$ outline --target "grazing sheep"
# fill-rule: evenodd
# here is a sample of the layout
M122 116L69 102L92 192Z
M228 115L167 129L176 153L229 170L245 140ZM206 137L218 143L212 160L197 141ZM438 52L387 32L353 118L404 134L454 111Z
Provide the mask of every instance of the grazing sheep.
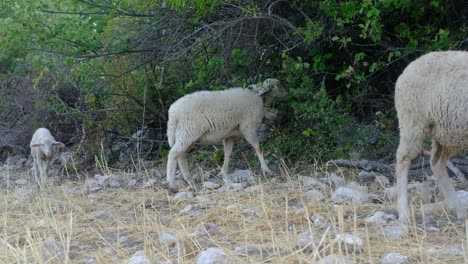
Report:
M52 163L56 150L65 146L62 142L57 142L51 134L49 130L45 128L38 128L33 135L30 144L31 151L31 155L33 158L33 163L34 175L38 183L42 184L48 175L48 166ZM38 180L40 176L40 181Z
M395 103L399 121L400 135L400 141L396 156L397 161L396 170L396 177L399 190L398 208L399 212L399 220L403 222L408 221L410 214L408 206L407 185L408 171L412 160L421 153L424 136L430 135L432 142L431 160L430 161L432 170L442 193L450 209L455 211L458 219L466 218L466 211L457 199L455 190L447 173L446 166L447 160L459 151L468 149L468 52L458 51L448 51L446 52L433 52L423 56L408 65L396 82Z
M171 149L168 156L167 173L167 181L170 189L175 190L175 172L178 162L184 178L187 182L191 182L191 177L187 162L187 151L194 143L199 142L206 144L218 144L222 142L224 147L224 161L221 172L223 176L227 177L229 161L235 139L243 137L252 145L255 150L264 172L271 173L264 160L258 140L258 131L265 113L264 106L269 106L273 99L287 96L287 92L276 79L266 79L260 87L256 87L255 91L241 88L233 88L222 91L202 91L193 93L180 98L170 106L167 135Z

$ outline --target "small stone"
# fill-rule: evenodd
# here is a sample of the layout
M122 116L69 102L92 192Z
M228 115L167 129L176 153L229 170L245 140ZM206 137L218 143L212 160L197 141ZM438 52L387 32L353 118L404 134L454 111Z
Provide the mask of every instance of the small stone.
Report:
M15 184L18 185L26 185L28 182L28 180L24 179L19 179L15 181Z
M398 253L388 253L384 255L381 260L381 264L400 264L405 262L408 258L407 256L402 255Z
M240 254L248 256L257 256L268 257L269 255L268 251L260 249L259 248L258 246L251 245L249 246L241 247L237 247L233 250L235 254Z
M216 189L221 187L221 185L220 184L208 181L206 181L203 183L203 187L207 189Z
M114 188L121 188L122 186L123 181L121 177L115 175L111 175L110 178L109 183L109 187Z
M369 224L380 225L384 225L391 221L395 219L395 216L392 214L387 214L381 211L376 211L373 216L370 217L365 221Z
M54 260L56 261L63 262L65 257L63 247L56 241L53 238L49 237L43 241L43 244L40 251L41 257L43 262L49 262Z
M205 204L195 204L193 205L188 205L183 209L180 212L179 210L179 214L182 214L195 211L202 210L207 208Z
M177 237L169 233L161 233L159 236L159 240L160 244L167 247L171 247L174 246L177 241Z
M302 233L297 236L297 246L302 249L312 249L315 247L313 246L318 246L320 242L320 240L313 235L312 232L308 231Z
M362 249L363 241L359 237L348 234L344 233L346 234L340 234L336 235L336 240L340 243L342 243L344 248L348 248L350 252L351 251L361 251Z
M196 228L194 235L197 236L201 237L202 236L206 236L208 237L213 235L219 232L219 228L217 224L210 222L206 222L208 223L199 224Z
M428 233L429 232L432 233L436 233L440 232L440 229L436 227L432 226L430 226L426 229Z
M377 175L374 181L374 182L384 186L386 186L390 185L390 181L389 181L388 177L386 177L382 175Z
M93 176L95 177L94 178L97 182L99 186L104 187L104 188L109 186L110 182L110 176L104 176L97 174Z
M323 223L324 218L320 214L316 213L311 217L311 219L314 223L314 224L318 225Z
M261 215L258 210L256 206L252 206L245 208L243 211L244 214L250 215L258 217L262 216Z
M322 190L326 189L325 188L325 186L323 183L316 179L311 177L305 176L299 176L298 179L301 183L304 186L316 188Z
M339 255L335 255L329 255L317 261L316 264L350 264L355 263L354 261L347 256Z
M236 171L232 173L227 176L227 181L230 183L239 183L248 182L253 180L253 176L251 171L249 170L236 170Z
M154 186L157 182L157 180L153 178L151 179L150 179L143 185L146 187L150 187Z
M366 203L369 199L369 195L366 193L358 191L344 187L339 187L333 194L331 199L335 202L339 202L343 200L350 200L354 203L357 204L361 204Z
M393 225L389 226L386 226L383 230L383 235L388 238L391 239L396 239L400 238L408 233L408 229L406 226L402 225Z
M321 201L325 198L323 194L319 191L315 190L309 190L304 194L304 198L306 201L307 202L317 202Z
M334 185L336 189L337 188L342 187L346 185L346 182L344 178L340 177L336 174L335 173L331 173L330 175L330 179Z
M96 210L92 212L91 211L91 216L95 218L103 218L108 216L112 216L117 214L117 211L115 210Z
M189 191L187 192L178 192L174 197L174 199L178 200L183 199L190 199L194 198L194 196L193 192L189 192Z
M131 188L136 186L137 184L137 180L135 179L131 179L128 181L127 188Z
M421 209L424 213L425 214L430 214L438 210L442 210L444 207L444 203L442 202L434 202L436 203L423 204L421 208Z
M212 247L205 250L200 253L196 262L196 264L213 264L230 263L226 255L221 249Z
M127 261L127 264L151 264L151 261L145 256L144 251L136 251L133 256Z
M18 194L22 199L27 200L31 199L32 195L32 189L26 189L20 188L15 190L16 194Z
M368 191L368 187L366 186L361 186L359 183L352 181L347 184L347 188L355 190L360 192L364 192L367 193Z
M372 177L371 173L370 173L366 171L361 171L358 173L358 177L364 179L370 178Z

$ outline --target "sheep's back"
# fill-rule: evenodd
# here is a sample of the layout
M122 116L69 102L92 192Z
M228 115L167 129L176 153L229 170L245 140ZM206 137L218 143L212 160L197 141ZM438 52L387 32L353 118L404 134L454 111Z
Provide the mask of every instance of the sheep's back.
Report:
M468 148L468 52L454 51L446 52L433 52L423 56L411 63L397 80L395 94L395 104L400 122L414 122L424 125L438 142L446 146L460 149L464 149Z

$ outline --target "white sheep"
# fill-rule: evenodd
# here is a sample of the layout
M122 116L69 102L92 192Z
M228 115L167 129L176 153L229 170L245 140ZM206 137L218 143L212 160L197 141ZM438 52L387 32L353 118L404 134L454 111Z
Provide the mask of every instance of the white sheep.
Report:
M51 134L49 130L45 128L38 128L33 135L30 144L31 151L31 155L33 158L33 165L34 175L38 183L42 184L48 175L48 166L52 163L56 150L65 146L62 142L57 142Z
M287 92L276 79L266 79L258 89L252 90L240 88L233 88L222 91L201 91L186 95L175 102L170 106L167 132L168 140L171 149L168 154L167 173L167 181L170 189L175 190L175 172L178 162L184 178L187 182L191 183L191 177L187 162L187 151L194 143L199 142L205 144L218 144L223 143L224 149L224 162L221 170L222 176L227 177L229 161L235 139L243 137L252 145L255 150L264 172L271 173L264 159L258 140L258 131L265 113L264 106L269 105L274 98L286 97Z
M466 218L466 211L457 199L455 190L449 177L445 166L448 159L459 151L468 149L468 52L458 51L447 51L445 52L432 52L421 57L409 64L396 82L395 103L399 121L400 135L400 141L396 156L397 163L396 168L396 178L399 191L398 208L400 222L407 222L410 215L408 206L407 183L408 171L412 160L421 153L425 135L430 135L432 142L432 147L430 163L432 170L449 208L455 211L458 219Z

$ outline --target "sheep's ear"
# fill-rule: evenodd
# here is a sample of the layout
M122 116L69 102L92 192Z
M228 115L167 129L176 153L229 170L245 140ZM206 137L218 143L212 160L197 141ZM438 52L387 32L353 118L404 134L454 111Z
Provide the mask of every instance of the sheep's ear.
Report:
M54 141L53 146L60 148L66 147L65 146L63 143L59 142L55 142Z
M30 145L30 147L40 147L44 145L40 143L38 143Z

